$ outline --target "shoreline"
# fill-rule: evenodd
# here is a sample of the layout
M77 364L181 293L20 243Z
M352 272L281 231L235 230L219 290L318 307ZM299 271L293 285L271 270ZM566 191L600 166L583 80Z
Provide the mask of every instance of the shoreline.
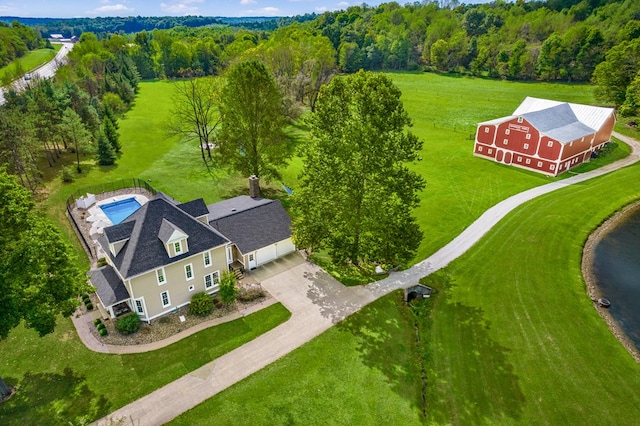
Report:
M594 250L596 246L609 231L628 215L637 213L640 208L640 201L635 201L614 214L597 227L589 236L583 247L581 266L582 274L586 284L587 294L593 302L595 309L608 326L611 331L618 340L635 360L636 362L640 363L640 351L624 332L607 309L600 306L597 301L602 295L596 281L591 268L594 256Z

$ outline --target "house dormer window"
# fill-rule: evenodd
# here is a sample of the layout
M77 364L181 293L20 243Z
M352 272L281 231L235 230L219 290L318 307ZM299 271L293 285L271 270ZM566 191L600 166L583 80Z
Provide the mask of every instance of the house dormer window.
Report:
M176 255L181 254L182 252L182 241L179 241L174 243L174 250Z

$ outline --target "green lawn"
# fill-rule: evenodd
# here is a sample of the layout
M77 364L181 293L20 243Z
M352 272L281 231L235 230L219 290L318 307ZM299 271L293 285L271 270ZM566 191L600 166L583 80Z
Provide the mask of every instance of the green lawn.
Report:
M190 372L253 339L287 320L291 314L280 304L275 304L256 313L231 322L207 329L160 350L142 354L122 355L101 354L90 351L81 343L70 320L59 320L56 330L53 334L41 338L34 332L20 327L12 332L7 340L0 342L0 376L10 385L17 385L21 391L0 406L0 417L2 425L82 424L105 415Z
M640 416L640 368L608 329L586 294L580 268L582 244L593 229L612 212L640 197L640 188L628 183L640 180L640 164L614 174L572 187L530 202L507 217L463 257L426 280L438 291L418 320L421 345L415 347L414 323L396 293L374 303L289 355L177 418L172 424L209 424L212 417L224 424L458 424L635 424ZM421 353L426 373L426 417L421 416L421 397L417 353Z
M0 69L0 83L8 79L12 80L21 76L25 73L53 59L62 46L61 44L53 44L53 50L44 48L31 51L21 58L15 60Z
M400 425L420 424L421 412L421 384L418 366L412 317L400 301L403 295L398 291L375 302L307 344L179 417L171 423L178 425L207 425L213 423L227 425L373 425L377 424Z

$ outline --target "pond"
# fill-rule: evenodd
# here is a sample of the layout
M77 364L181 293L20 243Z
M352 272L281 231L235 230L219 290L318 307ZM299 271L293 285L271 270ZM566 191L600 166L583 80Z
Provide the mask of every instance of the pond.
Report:
M620 219L617 223L613 225L595 247L591 269L597 286L602 296L612 302L609 310L611 315L638 350L640 350L640 205Z

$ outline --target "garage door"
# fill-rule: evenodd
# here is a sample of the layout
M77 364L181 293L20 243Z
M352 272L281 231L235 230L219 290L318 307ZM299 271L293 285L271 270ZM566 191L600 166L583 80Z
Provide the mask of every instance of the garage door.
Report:
M263 264L275 259L277 254L275 245L270 245L270 246L260 249L256 252L257 266Z
M290 237L289 239L281 241L282 242L277 243L277 257L280 257L292 252L295 251L295 246L291 240Z

